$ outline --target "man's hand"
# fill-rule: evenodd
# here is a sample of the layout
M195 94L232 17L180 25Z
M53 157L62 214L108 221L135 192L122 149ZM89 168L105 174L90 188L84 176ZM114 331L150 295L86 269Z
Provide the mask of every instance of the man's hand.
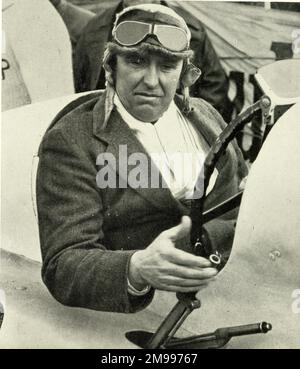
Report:
M191 225L191 221L189 217L183 216L180 224L163 232L144 250L137 251L131 258L129 270L129 280L136 288L141 289L148 284L158 289L176 292L196 292L204 286L217 274L217 270L211 267L211 263L207 259L197 256L191 254L175 248L176 241L185 237L190 233Z

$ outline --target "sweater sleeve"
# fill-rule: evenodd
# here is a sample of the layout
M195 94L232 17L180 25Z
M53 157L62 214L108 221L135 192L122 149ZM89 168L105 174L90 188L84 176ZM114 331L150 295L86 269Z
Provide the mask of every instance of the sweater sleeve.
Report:
M134 312L142 309L151 302L153 295L153 289L145 296L132 298L127 292L127 279L130 257L135 250L121 251L116 244L115 250L108 250L102 243L104 238L103 225L103 208L101 196L101 190L96 187L96 166L89 154L75 143L65 138L59 129L51 129L44 138L39 151L39 164L37 176L37 200L40 240L43 261L42 272L42 277L50 292L58 301L66 305L105 311L122 312Z

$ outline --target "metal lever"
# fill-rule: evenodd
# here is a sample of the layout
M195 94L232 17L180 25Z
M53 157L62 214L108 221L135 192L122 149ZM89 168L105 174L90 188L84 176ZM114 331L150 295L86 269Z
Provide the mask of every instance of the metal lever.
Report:
M270 323L262 322L253 324L221 328L218 329L214 332L201 335L187 337L185 338L171 338L156 348L165 349L215 349L223 347L229 342L231 338L241 336L256 334L264 334L268 332L272 329L272 325ZM126 332L126 337L134 344L144 349L149 348L148 343L153 339L154 333L143 331L132 331L127 333Z
M217 329L215 332L197 336L193 336L186 338L177 338L172 340L165 345L165 348L170 349L177 349L196 348L200 349L207 348L219 348L224 346L233 337L249 335L256 334L260 334L269 332L272 328L271 324L266 322L262 322L253 324L238 326L222 328Z
M155 333L146 345L146 348L151 349L159 348L162 345L167 343L171 339L187 317L192 311L200 307L201 305L200 301L194 297L194 294L179 294L178 292L177 296L179 300L161 324Z

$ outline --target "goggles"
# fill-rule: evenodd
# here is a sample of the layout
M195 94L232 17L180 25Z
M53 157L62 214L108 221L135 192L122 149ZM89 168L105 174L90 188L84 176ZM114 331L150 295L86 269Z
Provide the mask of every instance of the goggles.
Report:
M189 45L188 37L185 31L179 27L161 24L152 24L136 21L124 21L119 24L113 31L113 37L120 45L125 46L132 46L136 45L141 42L149 35L155 35L162 46L171 51L175 52L179 52L183 51L187 49Z

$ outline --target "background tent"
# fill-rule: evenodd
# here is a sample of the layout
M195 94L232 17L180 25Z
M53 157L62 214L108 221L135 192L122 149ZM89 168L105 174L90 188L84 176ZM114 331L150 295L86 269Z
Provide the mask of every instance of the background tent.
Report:
M192 13L203 23L214 47L231 82L229 94L230 99L234 101L237 113L254 101L258 92L253 76L258 68L264 65L269 64L277 60L294 58L299 59L299 69L300 67L300 13L278 9L267 9L260 5L250 5L246 3L187 1L176 1L177 5Z

